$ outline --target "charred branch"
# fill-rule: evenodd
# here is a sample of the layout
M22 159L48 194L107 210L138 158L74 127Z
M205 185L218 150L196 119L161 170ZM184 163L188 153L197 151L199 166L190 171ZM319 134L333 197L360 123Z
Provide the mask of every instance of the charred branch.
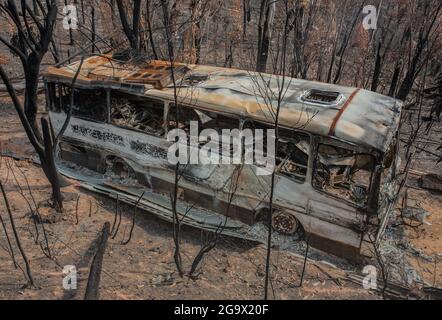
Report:
M25 252L22 246L20 238L17 231L14 218L12 214L7 196L2 183L0 180L0 187L3 197L7 212L9 216L9 219L13 233L15 241L24 262L26 271L27 279L30 285L33 286L35 285L30 266L29 261Z

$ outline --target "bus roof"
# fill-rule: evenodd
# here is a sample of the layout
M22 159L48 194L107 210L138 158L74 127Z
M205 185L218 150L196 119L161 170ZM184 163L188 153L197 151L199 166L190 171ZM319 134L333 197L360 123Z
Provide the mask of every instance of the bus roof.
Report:
M274 124L279 100L280 110L278 119L281 126L304 130L318 135L335 137L359 145L386 152L398 129L402 105L401 101L376 93L361 89L235 69L198 65L189 65L174 63L173 68L179 103L217 112L232 114ZM141 66L115 60L109 55L99 55L85 59L76 83L77 88L110 88L124 90L148 97L174 102L174 91L170 63L163 61L148 61ZM46 81L56 81L70 84L78 68L80 61L62 67L49 67L44 74Z

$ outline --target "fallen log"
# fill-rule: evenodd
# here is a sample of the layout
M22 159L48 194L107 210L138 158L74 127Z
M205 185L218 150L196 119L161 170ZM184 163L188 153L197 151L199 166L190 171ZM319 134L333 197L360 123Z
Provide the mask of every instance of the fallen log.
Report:
M107 243L110 231L110 223L106 222L103 227L97 250L93 258L90 269L84 300L99 300L99 287L101 275L102 265L103 258Z

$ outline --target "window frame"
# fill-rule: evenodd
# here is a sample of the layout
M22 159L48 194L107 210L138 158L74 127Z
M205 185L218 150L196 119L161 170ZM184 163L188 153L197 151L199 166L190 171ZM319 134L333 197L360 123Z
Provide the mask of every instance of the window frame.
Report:
M108 121L107 123L113 126L126 130L142 133L148 135L152 137L166 139L167 135L167 125L165 125L167 108L167 102L163 100L139 95L133 93L129 93L124 91L121 91L122 93L139 97L143 100L148 100L153 102L158 103L163 105L163 121L164 133L161 135L156 135L151 132L142 130L137 128L128 126L124 126L113 123L112 118L112 108L111 103L112 95L112 91L119 91L121 90L114 89L109 88L109 93L108 112Z
M308 159L307 160L305 180L301 182L279 172L278 173L278 168L282 166L283 162L282 161L280 165L276 166L276 175L282 177L286 178L300 185L305 185L303 184L311 183L312 171L312 165L311 161L314 149L314 142L313 135L311 133L304 130L279 125L278 127L280 131L281 129L293 132L296 134L300 134L308 137L310 147L309 154L307 154ZM259 125L267 127L267 129L273 129L275 125L270 124L270 123L249 118L242 118L242 124L240 130L244 129L244 125L249 122L254 123L260 124ZM275 166L276 164L276 158L275 160ZM277 150L274 151L277 153ZM278 137L281 138L281 136Z
M184 103L179 103L177 108L186 108L193 111L197 110L204 113L210 112L228 118L238 121L238 130L241 130L243 123L243 118L234 114L219 112L216 110L212 110L203 108L197 105L188 105ZM166 130L166 137L170 130L176 129L174 128L169 128L168 122L169 120L169 115L172 109L171 109L175 103L174 101L165 102L166 106L165 114ZM205 129L214 129L212 128L198 128L201 129L199 133ZM219 152L220 150L219 156L222 157L222 150L220 147ZM205 145L198 144L199 149ZM200 120L197 113L198 121ZM223 136L219 133L221 138ZM188 139L189 144L190 139ZM221 142L222 144L222 139Z
M312 168L312 172L311 187L317 192L333 198L340 201L343 201L347 204L357 209L370 210L370 203L373 196L374 190L373 189L376 172L376 168L378 165L380 156L378 151L372 149L368 149L361 146L356 145L337 138L319 136L315 136L315 141L314 154L312 158L313 165ZM370 179L369 184L367 190L366 200L363 204L359 204L350 200L338 196L325 191L319 188L314 185L313 177L317 171L317 164L319 153L319 146L322 144L340 148L348 150L357 153L357 154L368 155L372 157L373 161L372 167L370 171Z
M60 81L47 81L46 85L47 85L48 92L46 96L47 101L47 107L50 112L57 113L62 113L65 115L67 115L63 108L64 104L62 103L60 94L65 86L70 89L70 85L64 82ZM78 86L73 90L83 91L92 90L103 90L106 95L106 102L105 113L103 117L104 120L95 119L87 117L77 115L72 112L72 117L79 119L96 123L109 123L110 112L109 99L109 92L108 88L86 88ZM59 102L59 106L56 110L55 102L58 98Z

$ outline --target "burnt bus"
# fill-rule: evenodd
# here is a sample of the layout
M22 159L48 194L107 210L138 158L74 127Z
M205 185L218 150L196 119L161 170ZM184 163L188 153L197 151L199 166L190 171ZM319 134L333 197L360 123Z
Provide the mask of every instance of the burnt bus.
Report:
M283 82L279 76L211 66L176 64L160 61L148 61L142 65L114 60L110 54L85 59L75 83L72 109L70 105L72 81L80 62L61 67L50 67L44 75L49 115L55 134L59 133L70 111L71 118L58 147L60 168L68 163L91 170L105 179L88 183L98 191L133 202L144 189L143 205L145 209L171 221L170 191L175 189L175 166L168 161L167 153L173 142L167 140L167 133L174 128L187 129L192 121L197 121L202 129L212 129L222 134L222 129L268 129L274 127L279 85ZM376 241L383 232L394 203L396 169L399 164L397 145L402 103L389 97L365 90L285 77L284 98L280 100L278 147L275 154L275 176L272 229L287 238L304 233L312 246L343 257L361 256L368 242ZM268 215L271 175L258 175L259 164L235 165L211 164L189 164L181 167L178 188L179 211L184 223L214 231L222 216L226 218L224 233L233 235L241 229L245 238L255 239ZM80 179L76 170L70 176ZM172 78L172 72L175 79L175 90Z

